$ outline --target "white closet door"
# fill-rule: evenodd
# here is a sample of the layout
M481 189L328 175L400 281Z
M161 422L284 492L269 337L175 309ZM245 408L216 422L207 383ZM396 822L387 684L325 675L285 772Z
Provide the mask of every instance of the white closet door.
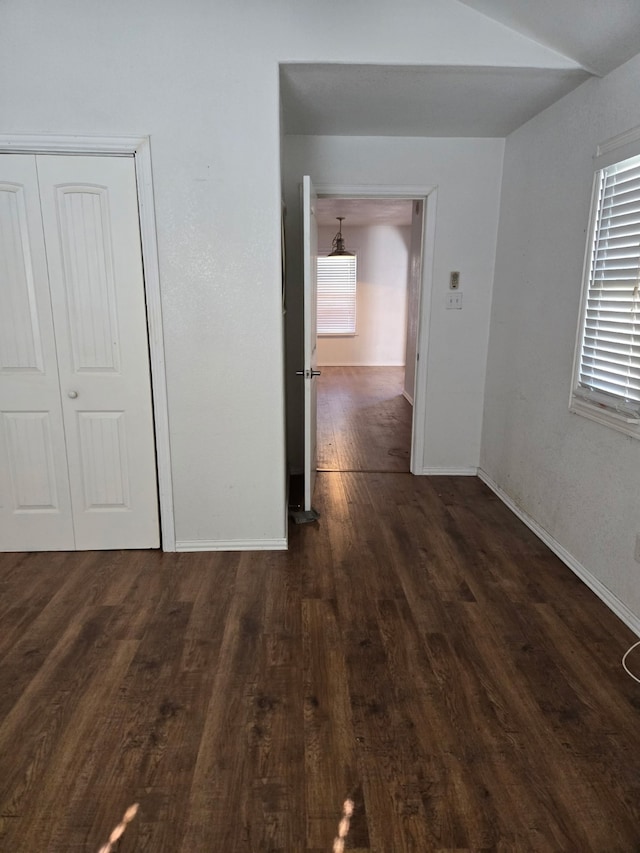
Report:
M65 446L45 250L43 236L35 158L31 155L0 156L0 551L38 550L71 550L75 547L71 511Z
M47 255L76 544L77 549L148 548L159 547L159 524L147 330L134 162L132 158L40 155L36 157Z

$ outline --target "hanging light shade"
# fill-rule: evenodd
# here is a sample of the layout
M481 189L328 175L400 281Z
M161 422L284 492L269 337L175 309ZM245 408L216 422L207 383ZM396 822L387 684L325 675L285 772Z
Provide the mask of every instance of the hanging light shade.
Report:
M332 250L327 257L346 256L352 257L356 254L345 249L344 241L341 230L342 222L346 217L336 217L339 222L339 229L332 242Z

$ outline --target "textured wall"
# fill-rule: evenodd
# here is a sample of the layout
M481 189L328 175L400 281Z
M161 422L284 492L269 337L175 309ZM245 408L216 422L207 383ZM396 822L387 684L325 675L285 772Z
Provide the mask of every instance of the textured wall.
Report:
M640 60L640 56L603 79L589 81L507 139L489 349L481 466L498 485L588 571L640 618L640 567L633 559L636 532L640 532L640 442L568 412L568 406L593 174L593 159L597 144L640 123Z
M0 131L151 136L165 339L177 540L239 543L281 539L286 533L283 356L280 267L280 176L278 63L286 61L385 63L534 64L547 61L549 52L452 0L409 0L405 3L326 0L322 4L289 0L226 2L203 0L108 0L4 0L0 6Z

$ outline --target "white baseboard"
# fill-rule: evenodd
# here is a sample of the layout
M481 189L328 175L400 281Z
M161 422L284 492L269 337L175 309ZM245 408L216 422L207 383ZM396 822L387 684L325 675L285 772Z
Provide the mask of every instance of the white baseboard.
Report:
M413 396L412 398L406 391L407 390L403 390L402 395L410 404L412 407L414 404Z
M554 553L594 592L609 609L613 611L630 630L640 637L640 618L635 614L571 554L547 531L515 503L513 499L482 470L478 468L478 476L520 520L528 526L550 549Z
M478 472L477 467L445 467L441 468L433 467L424 467L419 473L419 475L432 476L476 476Z
M176 551L181 552L226 551L258 551L287 550L288 546L287 539L282 537L282 539L250 540L182 540L176 542Z

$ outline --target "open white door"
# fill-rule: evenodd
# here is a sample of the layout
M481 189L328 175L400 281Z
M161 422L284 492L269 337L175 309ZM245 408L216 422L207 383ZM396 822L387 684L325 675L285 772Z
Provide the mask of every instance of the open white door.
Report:
M317 377L320 373L317 368L317 263L318 229L315 211L317 197L309 176L304 176L302 190L303 208L304 322L304 369L302 373L305 385L304 428L305 433L304 512L315 514L312 509L312 503L317 466Z

